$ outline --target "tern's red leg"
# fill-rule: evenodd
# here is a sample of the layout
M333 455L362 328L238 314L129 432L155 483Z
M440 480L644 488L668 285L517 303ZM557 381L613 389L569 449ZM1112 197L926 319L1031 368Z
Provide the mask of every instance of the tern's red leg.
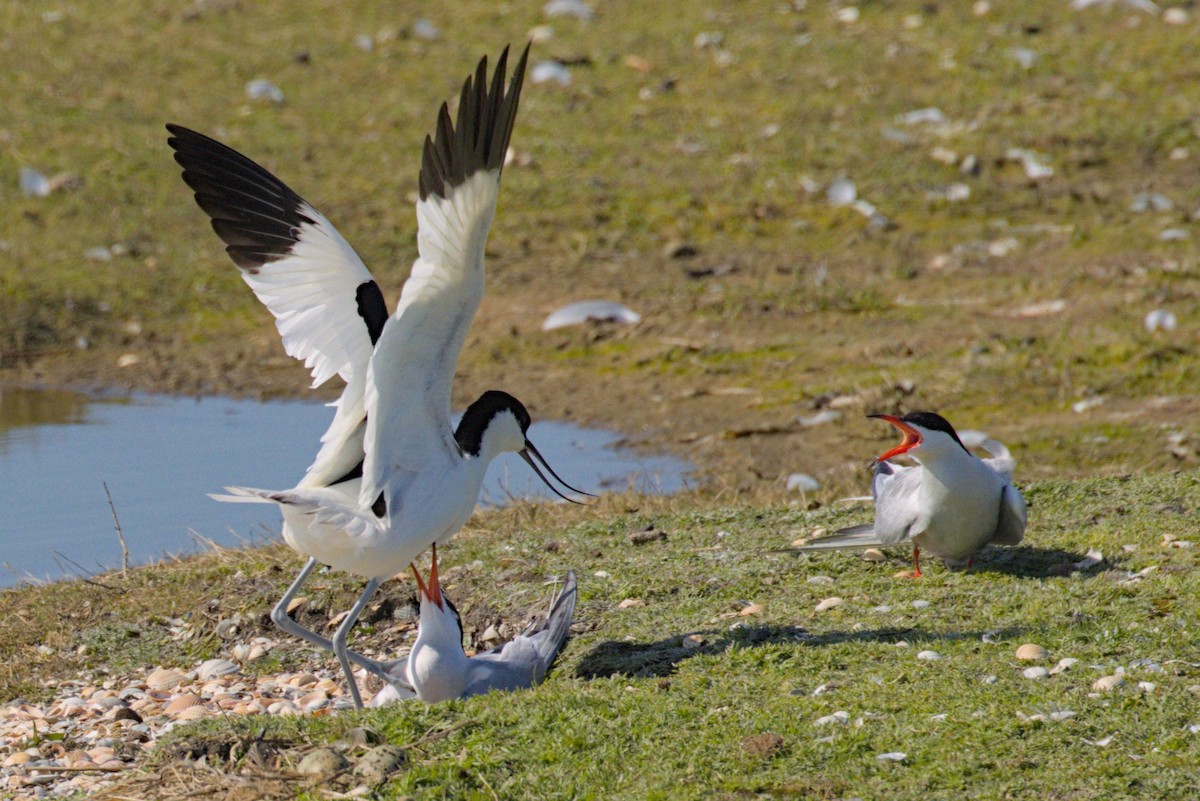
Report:
M973 555L972 555L970 557L969 555L966 565L966 567L969 571L973 565Z
M919 561L919 547L914 543L913 553L914 567L913 578L918 578L922 576Z

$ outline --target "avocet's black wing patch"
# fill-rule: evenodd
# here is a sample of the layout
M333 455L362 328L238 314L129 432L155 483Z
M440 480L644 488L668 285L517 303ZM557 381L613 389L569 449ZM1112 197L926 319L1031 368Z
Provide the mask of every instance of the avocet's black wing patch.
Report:
M529 50L528 44L516 65L506 93L504 83L507 65L508 47L503 51L498 61L489 90L487 80L487 57L481 58L474 76L468 76L462 88L456 124L452 124L447 104L442 104L433 138L426 137L419 180L419 195L422 201L432 195L445 198L448 189L459 185L479 170L498 170L502 168L515 121Z
M252 271L269 262L278 260L290 254L299 240L302 224L315 225L317 221L307 212L311 207L289 187L253 161L227 146L199 133L177 125L167 124L167 129L172 135L167 142L175 151L175 160L184 168L183 179L194 192L196 202L210 218L213 229L227 246L226 250L238 267Z
M389 315L383 295L376 282L373 280L357 286L356 297L358 312L366 325L372 346L377 342L388 319Z

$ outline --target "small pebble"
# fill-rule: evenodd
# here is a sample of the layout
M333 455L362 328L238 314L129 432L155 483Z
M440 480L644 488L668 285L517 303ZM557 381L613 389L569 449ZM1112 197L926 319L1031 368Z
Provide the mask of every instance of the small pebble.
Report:
M917 657L919 659L927 661L940 661L943 657L938 652L931 650L925 650L918 652Z
M818 718L815 722L815 726L825 726L833 724L845 725L849 723L850 716L848 712L840 710L829 715Z
M1046 668L1042 666L1036 666L1025 669L1022 675L1028 679L1039 679L1044 678L1050 675L1050 671Z
M915 600L911 602L911 606L916 609L924 609L930 607L930 602L926 600Z
M873 548L868 548L862 552L862 559L872 562L882 562L886 560L886 555L880 550Z
M889 752L887 753L880 754L875 757L879 760L888 761L894 761L899 762L904 760L907 758L907 754L903 752Z

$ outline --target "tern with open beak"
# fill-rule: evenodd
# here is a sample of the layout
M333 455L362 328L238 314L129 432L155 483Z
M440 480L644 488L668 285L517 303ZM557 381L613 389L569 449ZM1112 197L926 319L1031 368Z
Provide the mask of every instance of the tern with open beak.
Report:
M970 565L975 554L988 544L1013 545L1021 543L1026 525L1026 504L1020 492L1011 483L1014 462L1006 448L992 440L984 442L995 458L981 459L970 452L947 420L933 412L916 412L902 416L870 415L894 425L903 435L903 442L875 459L872 486L875 511L874 522L846 528L791 550L809 552L838 549L861 549L913 542L914 578L921 575L919 556L922 550L955 566ZM889 460L905 453L919 463L911 467L893 466Z
M554 490L534 460L566 487L526 437L531 417L519 400L504 391L488 391L466 409L456 429L450 423L450 390L458 355L484 290L484 250L497 203L502 168L517 112L529 47L525 48L506 88L507 48L501 56L489 85L486 56L463 85L455 122L443 103L433 137L426 137L419 177L417 256L394 313L389 315L380 289L356 253L325 217L265 169L228 147L181 126L167 126L183 176L247 283L273 314L287 353L306 361L317 386L337 373L347 382L318 455L301 482L287 491L233 488L218 500L279 503L283 512L285 541L309 560L271 615L283 630L335 651L357 707L362 702L349 665L347 634L382 579L404 570L425 548L456 533L473 511L488 464L497 454L516 450ZM367 586L330 641L289 618L286 609L318 562L368 578ZM379 673L379 665L356 655L354 662Z
M408 656L389 664L390 683L369 703L373 708L414 697L430 703L488 693L493 690L510 691L531 687L542 681L566 639L573 618L577 594L575 573L570 571L562 588L551 601L547 615L510 641L495 649L469 657L464 650L462 625L458 611L442 591L439 581L435 546L429 580L425 583L414 566L413 572L417 582L420 611L418 636Z

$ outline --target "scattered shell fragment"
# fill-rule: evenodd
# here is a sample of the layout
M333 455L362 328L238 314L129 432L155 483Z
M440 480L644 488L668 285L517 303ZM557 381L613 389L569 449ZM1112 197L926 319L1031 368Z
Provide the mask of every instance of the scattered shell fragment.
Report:
M877 755L877 760L902 762L907 758L907 754L904 752L888 752Z
M542 324L542 330L547 331L563 327L582 324L590 320L634 324L641 320L641 316L624 305L615 302L595 300L597 301L582 301L566 305L556 310L547 317Z
M166 690L174 688L183 682L184 678L183 674L176 670L160 668L152 672L146 677L145 682L149 688L157 690Z
M1080 661L1078 659L1069 657L1058 660L1060 661L1049 671L1050 675L1056 675L1070 669Z
M787 476L786 487L788 491L810 492L820 489L820 483L810 475L802 473L794 473Z
M534 65L530 71L530 81L534 84L540 84L550 82L554 82L564 87L569 86L572 82L572 76L567 67L558 61L550 60L545 60Z
M618 603L618 609L624 609L645 606L645 601L640 598L627 598Z
M1164 195L1159 193L1146 192L1135 195L1129 206L1129 211L1136 213L1171 211L1174 207L1174 202Z
M1020 646L1016 651L1016 659L1021 660L1032 661L1046 659L1049 655L1048 650L1042 646L1036 644L1028 643Z
M799 423L805 427L812 427L821 425L839 420L843 416L841 412L830 409L825 409L812 416L797 418Z
M815 726L825 726L833 724L845 725L849 723L850 716L847 711L840 710L828 715L818 718L815 722Z
M1038 679L1045 678L1050 675L1050 671L1046 668L1042 666L1036 666L1025 669L1022 673L1023 677L1029 679Z
M1102 677L1096 680L1092 685L1092 689L1096 691L1106 692L1122 686L1126 683L1123 676L1114 674Z
M248 98L255 101L260 100L265 100L277 104L282 104L284 101L284 95L281 89L270 81L263 78L259 78L251 81L246 84L245 91Z
M761 613L765 607L761 604L751 604L739 610L738 614L743 617L755 615Z
M829 205L836 207L848 206L854 203L857 197L855 184L847 178L841 177L834 180L828 187L826 191L826 199Z
M821 612L836 608L844 605L845 601L841 597L833 596L820 601L815 607L815 611Z
M595 16L592 8L579 0L551 0L543 6L543 14L549 17L570 16L585 22L589 21Z
M886 555L878 549L874 548L868 548L861 553L861 558L866 561L875 562L882 562L886 560Z
M911 606L916 609L923 609L927 608L931 605L929 601L921 599L911 601Z
M1171 312L1161 309L1157 309L1147 313L1144 319L1144 326L1146 331L1151 333L1158 330L1169 331L1174 331L1177 326L1177 320L1175 315Z
M441 32L432 22L424 18L419 18L413 22L410 28L410 32L414 38L429 41L435 41L441 38Z
M939 661L943 659L942 655L935 651L931 650L922 650L916 655L917 659L928 661Z
M35 197L39 198L48 196L52 190L50 180L43 174L37 170L27 167L22 167L19 172L19 184L22 194L27 197Z
M189 694L184 694L176 697L163 709L164 713L168 715L178 715L185 710L197 706L204 705L202 699L195 695Z
M205 661L197 669L197 675L199 679L205 681L237 672L239 669L237 664L231 660L220 658L216 658Z

